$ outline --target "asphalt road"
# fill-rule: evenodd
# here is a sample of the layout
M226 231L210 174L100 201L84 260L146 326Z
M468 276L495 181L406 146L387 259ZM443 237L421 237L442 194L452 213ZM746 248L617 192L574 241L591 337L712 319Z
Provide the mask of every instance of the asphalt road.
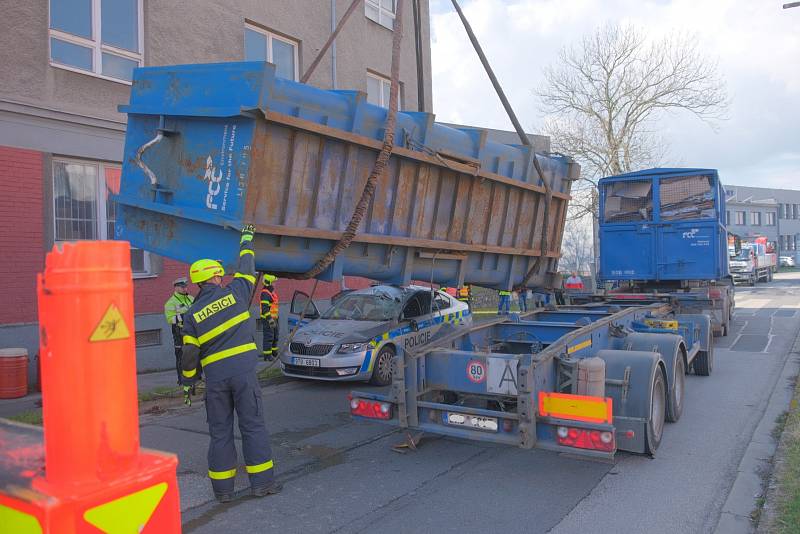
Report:
M744 453L775 389L800 323L800 272L751 288L737 287L737 308L732 332L727 338L717 339L714 372L710 377L687 375L685 412L678 423L668 425L655 459L620 452L614 463L589 461L545 451L520 449L435 437L427 438L417 451L399 455L390 448L403 437L390 426L350 421L346 396L352 385L293 381L264 389L265 402L278 473L285 486L282 494L260 500L244 496L228 506L214 503L205 474L206 425L202 407L143 418L142 445L178 453L184 528L186 532L282 532L289 533L378 532L543 532L566 533L615 532L712 532L716 527ZM246 490L246 478L237 478L237 487Z

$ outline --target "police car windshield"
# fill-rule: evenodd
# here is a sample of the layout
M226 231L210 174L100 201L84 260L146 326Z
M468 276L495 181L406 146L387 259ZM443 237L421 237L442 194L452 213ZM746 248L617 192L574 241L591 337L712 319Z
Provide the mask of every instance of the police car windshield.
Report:
M384 293L370 294L360 294L352 293L343 296L321 315L321 319L369 321L387 321L397 317L399 313L400 303Z

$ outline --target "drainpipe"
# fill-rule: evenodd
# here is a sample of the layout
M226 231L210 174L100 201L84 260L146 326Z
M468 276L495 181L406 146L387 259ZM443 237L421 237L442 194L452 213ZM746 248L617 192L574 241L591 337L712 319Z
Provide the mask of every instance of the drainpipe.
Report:
M336 48L336 41L334 40L331 46L331 71L332 89L337 89L336 62L337 55ZM331 32L333 33L336 28L336 0L330 0L331 12Z

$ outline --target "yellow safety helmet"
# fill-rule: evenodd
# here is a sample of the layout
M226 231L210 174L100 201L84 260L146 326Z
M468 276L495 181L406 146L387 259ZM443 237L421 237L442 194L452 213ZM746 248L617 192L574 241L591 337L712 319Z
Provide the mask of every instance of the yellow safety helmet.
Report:
M218 261L210 259L202 259L194 262L190 268L190 276L191 282L197 284L207 281L215 276L224 276L224 269Z
M267 274L265 273L263 277L264 283L268 284L268 285L273 283L279 278L276 276L271 274Z

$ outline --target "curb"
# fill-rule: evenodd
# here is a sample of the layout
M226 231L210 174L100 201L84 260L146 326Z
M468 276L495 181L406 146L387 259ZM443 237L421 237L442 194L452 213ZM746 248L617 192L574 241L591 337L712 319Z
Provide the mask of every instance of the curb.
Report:
M750 534L756 530L751 519L751 514L756 508L756 499L764 495L765 486L764 473L771 473L771 464L779 443L772 435L776 420L789 406L794 394L794 378L800 374L800 332L797 333L792 347L786 357L783 368L770 397L766 408L737 469L737 475L722 509L714 534Z

